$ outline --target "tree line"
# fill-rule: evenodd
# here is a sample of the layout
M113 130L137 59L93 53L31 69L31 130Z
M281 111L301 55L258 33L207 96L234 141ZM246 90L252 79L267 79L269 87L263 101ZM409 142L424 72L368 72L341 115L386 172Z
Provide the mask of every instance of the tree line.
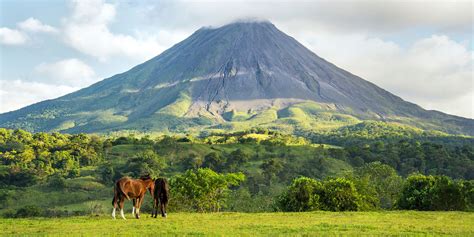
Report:
M278 198L277 203L278 209L284 211L312 211L316 210L337 211L351 211L368 210L389 209L432 211L451 211L455 210L468 211L474 210L474 180L454 180L446 176L438 176L415 174L403 179L395 173L393 169L378 162L374 162L363 166L354 173L345 177L331 178L321 181L306 177L300 177L295 179Z
M226 134L222 133L196 137L190 135L150 137L146 136L133 136L111 137L81 134L39 133L32 134L22 130L0 129L0 188L29 186L46 183L50 188L67 190L65 181L81 177L83 168L92 166L96 179L107 187L122 176L138 177L143 174L169 177L173 196L170 206L174 210L193 211L295 211L328 210L332 211L353 210L405 209L418 210L472 210L474 188L472 179L474 156L473 148L464 144L447 144L406 139L355 144L342 147L310 144L306 139L261 129ZM114 148L134 149L133 155L129 157L114 153ZM0 191L0 201L12 197L7 195ZM189 152L189 149L205 150L205 153Z

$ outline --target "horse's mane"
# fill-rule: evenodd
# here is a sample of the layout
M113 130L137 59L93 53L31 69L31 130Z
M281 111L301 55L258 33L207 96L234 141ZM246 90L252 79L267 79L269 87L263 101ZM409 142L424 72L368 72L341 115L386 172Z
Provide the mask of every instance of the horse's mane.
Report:
M144 180L148 180L153 178L148 174L140 176L140 178L138 179Z

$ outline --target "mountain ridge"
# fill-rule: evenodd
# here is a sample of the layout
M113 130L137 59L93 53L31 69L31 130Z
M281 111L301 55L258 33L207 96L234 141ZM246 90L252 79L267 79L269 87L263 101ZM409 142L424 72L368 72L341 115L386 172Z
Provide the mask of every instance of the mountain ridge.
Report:
M399 122L429 130L438 130L455 134L474 135L474 120L426 110L395 95L325 60L305 47L293 38L283 33L267 20L257 22L238 22L215 28L201 28L186 39L176 44L159 55L129 70L98 82L88 87L56 99L45 101L11 112L0 114L0 126L11 128L25 127L31 131L38 131L95 132L125 129L148 131L153 130L163 130L172 131L181 125L174 121L164 121L167 119L180 121L193 127L211 127L218 124L250 121L258 115L266 113L275 120L262 123L248 123L252 126L272 126L276 124L288 125L281 120L286 118L278 115L278 111L303 103L313 103L321 108L317 111L301 109L299 114L314 123L320 122L321 113L350 116L357 120L375 120ZM229 113L236 113L248 119L243 121L234 121L227 119ZM271 110L276 110L276 116L271 115Z

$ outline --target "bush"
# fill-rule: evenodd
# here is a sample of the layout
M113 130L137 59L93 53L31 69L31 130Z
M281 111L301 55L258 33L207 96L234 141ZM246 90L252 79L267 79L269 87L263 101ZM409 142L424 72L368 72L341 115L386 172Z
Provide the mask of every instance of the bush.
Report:
M396 172L396 170L391 167L380 162L374 162L363 165L362 167L356 168L354 173L346 176L354 183L357 190L361 197L361 210L371 210L380 208L387 209L392 209L402 189L403 181L401 177Z
M112 165L108 163L106 163L99 166L98 171L101 182L105 184L112 184L114 180L115 171Z
M310 178L305 177L301 177L294 180L285 193L279 197L278 202L278 206L284 211L291 211L296 212L317 210L320 209L320 195L322 191L322 185L320 182Z
M190 206L195 209L202 212L207 211L219 211L223 207L228 196L230 186L238 186L246 177L241 173L219 174L208 168L202 169L201 168L196 170L187 170L184 174L175 176L171 181L170 187L172 188L171 192L173 195L173 202L183 203L186 207Z
M59 174L55 174L51 176L50 176L48 180L48 185L50 188L57 189L62 189L66 187L66 182L64 178L60 175Z
M280 196L277 202L279 208L284 211L310 211L317 210L340 211L355 211L359 209L360 198L353 183L349 180L342 178L331 179L322 183L313 179L305 177L302 177L295 179L285 192Z
M29 205L21 208L16 211L15 217L17 218L36 217L41 216L42 214L42 210L38 207L33 205Z
M469 185L467 181L461 182L456 182L445 176L427 176L418 174L409 176L405 182L403 189L397 203L397 207L400 209L417 210L442 210L446 211L451 210L466 210L471 205L469 199L472 199L472 194L473 190L472 187L466 187L465 184Z
M357 211L359 208L359 195L356 190L354 184L350 180L343 178L336 178L324 182L323 187L323 194L321 200L323 210L336 211Z
M12 168L13 169L10 169L6 172L0 174L0 185L13 185L19 187L26 187L34 185L38 182L38 178L34 173L34 172L29 170Z
M460 182L462 193L462 195L466 204L466 210L470 211L474 211L474 180L468 180L470 181L464 180L460 181Z
M225 163L225 159L215 152L211 152L204 157L203 166L203 167L212 169L213 170L217 171L221 171Z
M125 168L124 172L130 172L134 177L138 177L144 175L158 176L162 170L166 167L165 159L158 155L152 150L146 150L139 153L134 157L129 160L124 168Z
M98 202L89 202L88 204L88 208L90 215L97 216L102 214L105 213L105 208L103 204Z

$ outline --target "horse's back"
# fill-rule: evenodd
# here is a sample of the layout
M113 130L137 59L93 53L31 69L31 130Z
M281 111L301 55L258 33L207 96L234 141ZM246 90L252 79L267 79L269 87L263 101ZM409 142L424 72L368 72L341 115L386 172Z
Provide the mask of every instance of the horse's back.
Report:
M127 199L134 198L139 195L141 189L143 189L141 184L135 180L129 177L123 177L116 181L116 187L120 193L126 197Z

